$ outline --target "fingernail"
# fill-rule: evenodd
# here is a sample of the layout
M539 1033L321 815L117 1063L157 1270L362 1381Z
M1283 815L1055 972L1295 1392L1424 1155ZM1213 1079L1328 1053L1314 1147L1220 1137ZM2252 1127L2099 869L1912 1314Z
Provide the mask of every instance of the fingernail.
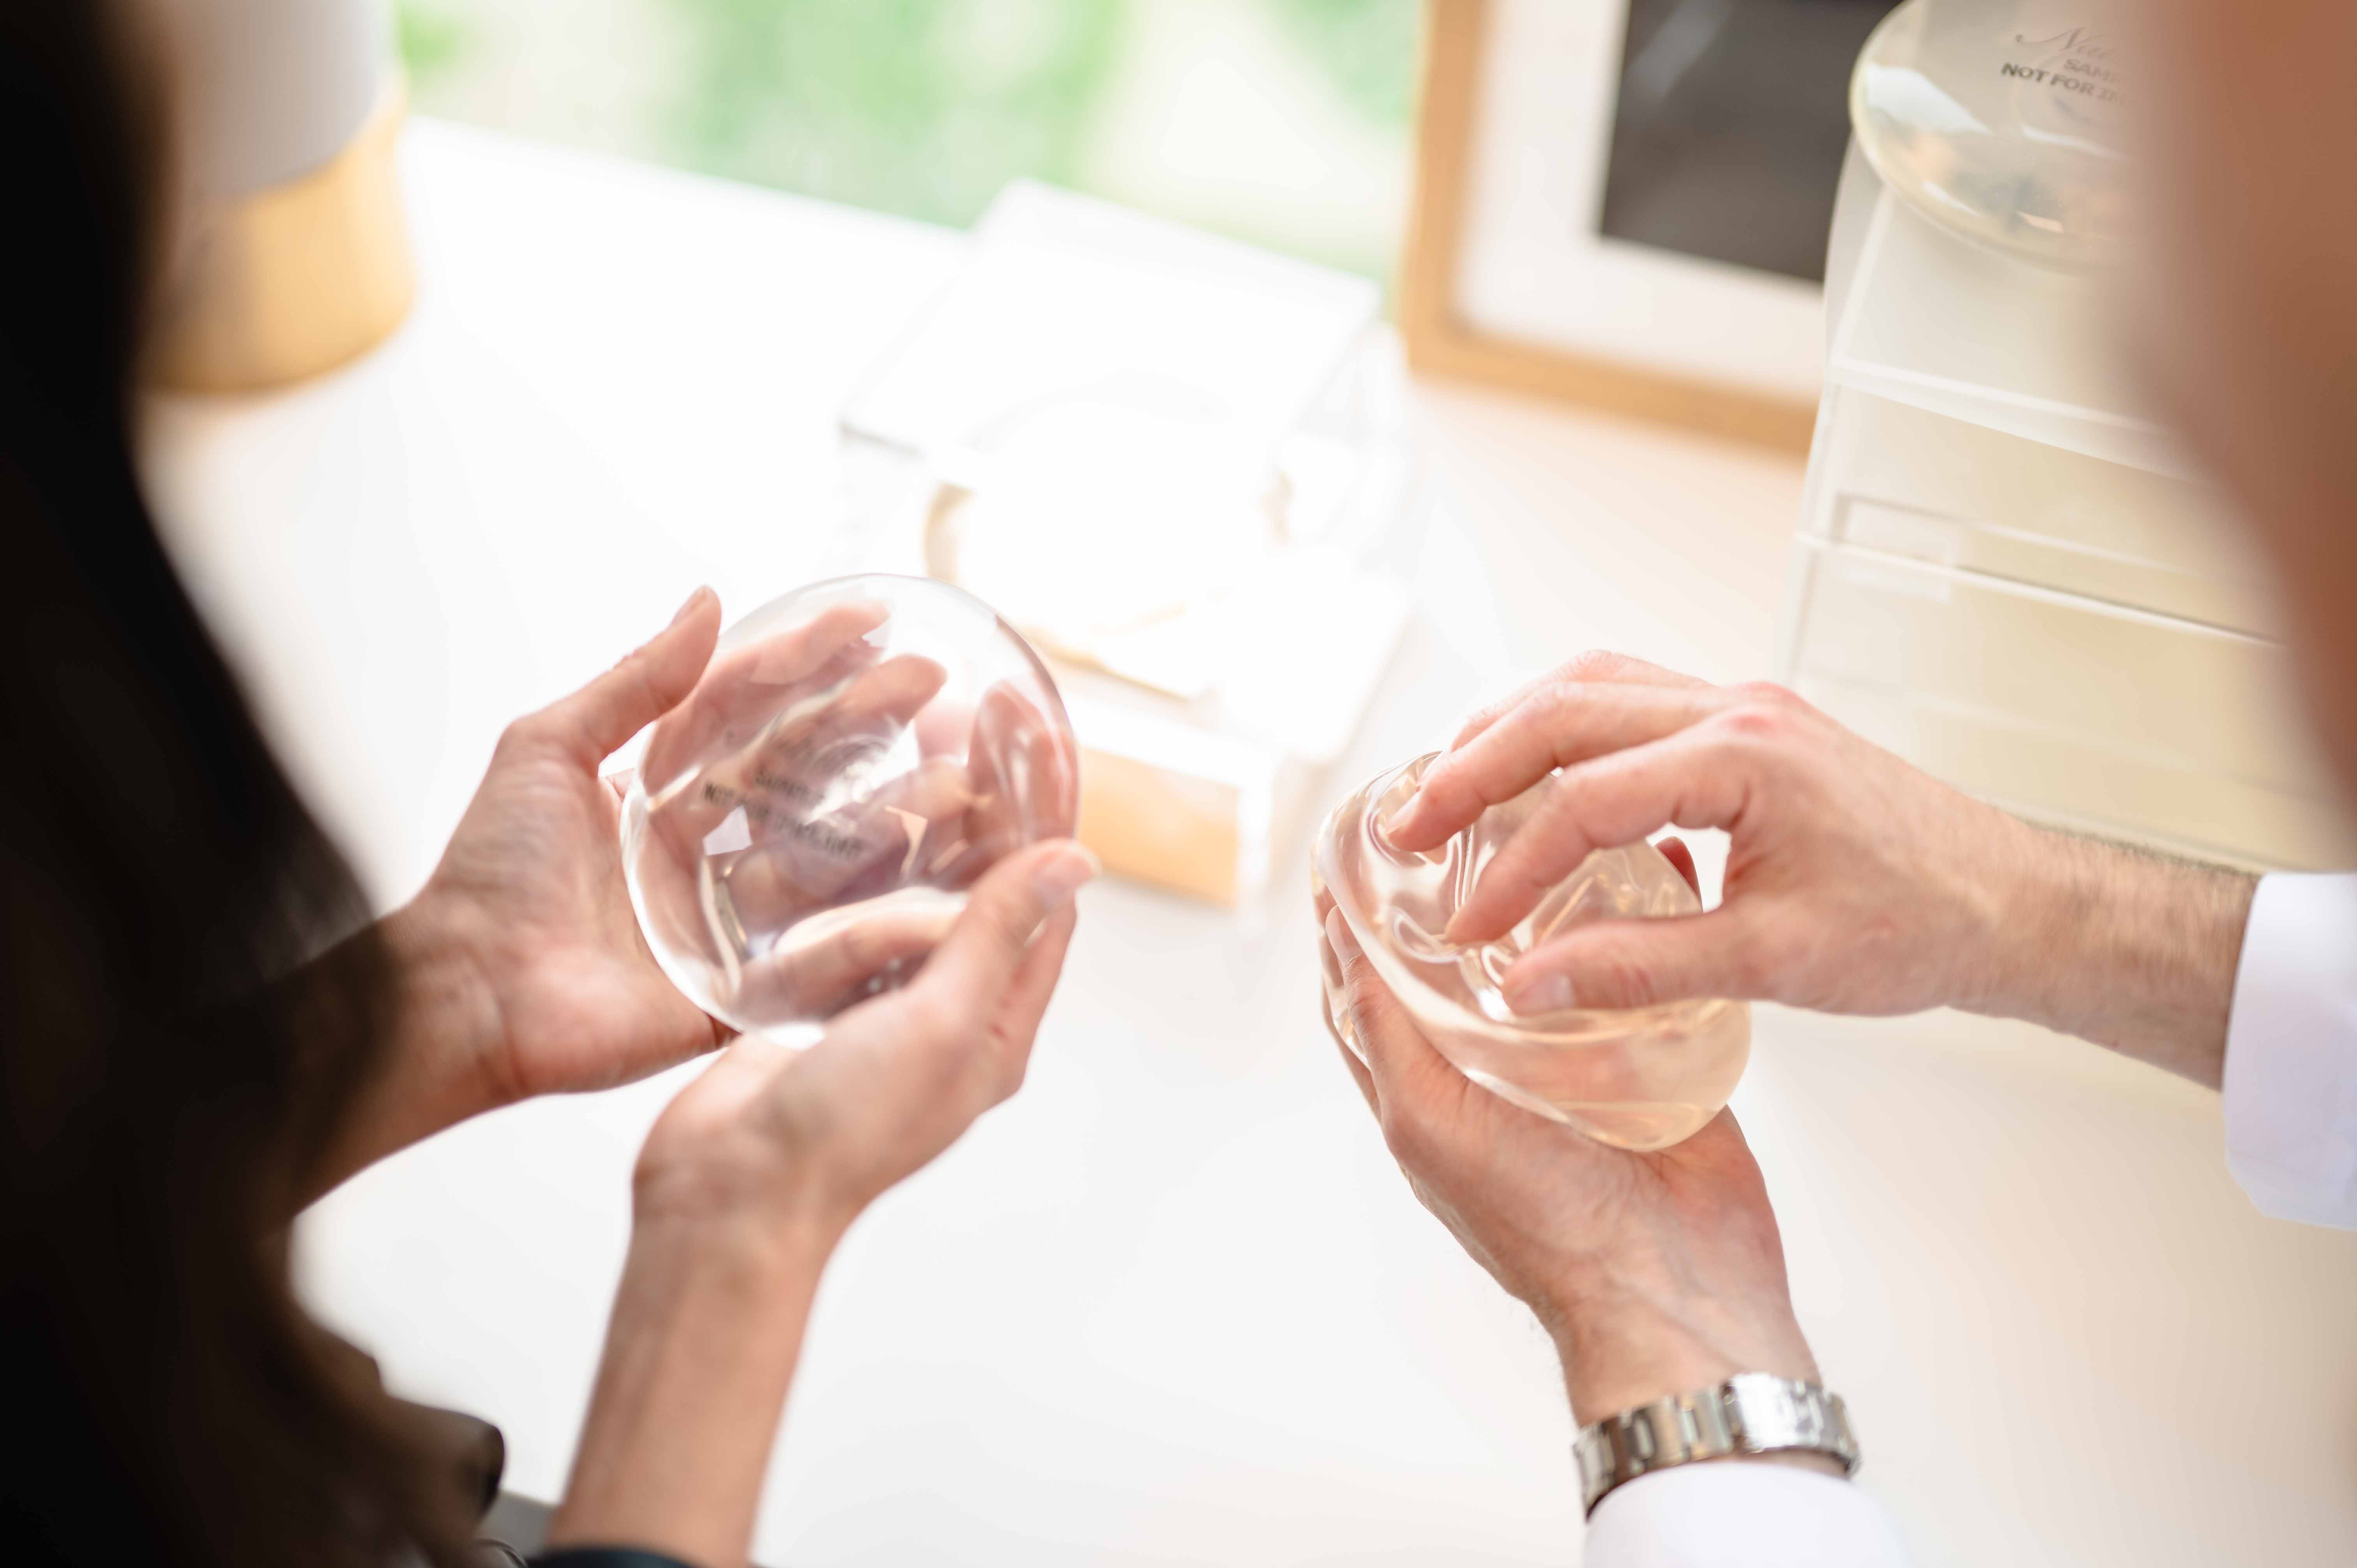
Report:
M1040 903L1051 911L1060 908L1082 886L1101 874L1102 864L1096 855L1084 846L1074 844L1049 858L1033 875L1032 887Z
M1570 1009L1574 1004L1573 986L1568 977L1558 974L1545 976L1526 985L1506 990L1505 1000L1513 1011L1525 1015L1554 1012Z
M676 627L686 619L714 590L708 585L699 585L688 597L676 612L669 624L670 627Z
M1385 835L1395 838L1407 829L1420 813L1422 796L1416 794L1378 824Z

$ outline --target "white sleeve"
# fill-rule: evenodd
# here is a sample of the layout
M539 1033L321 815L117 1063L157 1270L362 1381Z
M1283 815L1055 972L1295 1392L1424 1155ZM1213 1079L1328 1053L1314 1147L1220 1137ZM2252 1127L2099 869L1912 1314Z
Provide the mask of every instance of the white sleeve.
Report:
M2228 1028L2223 1071L2223 1116L2228 1165L2234 1177L2261 1210L2276 1218L2357 1230L2357 875L2278 875L2261 879L2247 922Z
M1824 1474L1781 1465L1717 1460L1672 1467L1629 1482L1608 1495L1590 1517L1582 1568L1903 1568L1910 1562L1892 1520L1878 1503L1855 1485Z

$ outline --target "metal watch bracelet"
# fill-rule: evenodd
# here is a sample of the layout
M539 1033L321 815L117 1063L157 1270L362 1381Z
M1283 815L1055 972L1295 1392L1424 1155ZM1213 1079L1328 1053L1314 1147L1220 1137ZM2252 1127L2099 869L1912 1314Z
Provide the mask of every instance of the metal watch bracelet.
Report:
M1672 1396L1584 1426L1573 1445L1587 1514L1615 1487L1652 1471L1699 1461L1785 1451L1813 1452L1837 1459L1846 1474L1855 1474L1861 1457L1841 1398L1818 1385L1763 1373L1745 1373L1708 1389Z

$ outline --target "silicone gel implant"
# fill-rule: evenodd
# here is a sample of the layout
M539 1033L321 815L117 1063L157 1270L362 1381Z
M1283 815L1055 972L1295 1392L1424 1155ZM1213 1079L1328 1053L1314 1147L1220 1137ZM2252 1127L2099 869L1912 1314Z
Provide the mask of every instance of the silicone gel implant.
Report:
M1055 683L1030 648L987 607L957 588L922 579L871 575L813 585L770 604L728 629L695 693L656 725L621 816L623 869L646 940L667 975L697 1005L737 1027L799 1047L813 1044L833 1015L912 978L964 907L971 885L998 860L1027 843L1071 832L1077 809L1077 751Z
M1529 821L1556 786L1553 778L1485 814L1432 853L1408 854L1389 842L1380 824L1408 800L1434 757L1426 756L1374 779L1335 809L1319 837L1314 861L1318 892L1340 910L1368 959L1437 1049L1468 1076L1508 1100L1620 1148L1643 1151L1674 1145L1701 1128L1725 1105L1745 1068L1749 1040L1749 1008L1738 1001L1693 1000L1628 1010L1570 1010L1523 1016L1507 1007L1499 983L1520 955L1575 925L1596 919L1674 917L1701 912L1697 897L1658 850L1643 843L1593 854L1504 938L1477 946L1451 946L1439 935L1499 848ZM1341 1038L1364 1056L1329 974L1326 1002Z

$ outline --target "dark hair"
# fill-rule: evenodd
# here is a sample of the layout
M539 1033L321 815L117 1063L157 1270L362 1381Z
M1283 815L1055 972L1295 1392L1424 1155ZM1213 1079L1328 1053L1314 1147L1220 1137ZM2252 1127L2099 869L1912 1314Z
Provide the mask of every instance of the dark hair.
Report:
M299 1021L266 988L363 920L356 883L279 768L158 543L135 480L127 404L160 225L159 79L92 0L9 0L0 6L0 139L11 237L0 250L0 1336L10 1361L5 1406L17 1453L0 1481L0 1552L14 1561L383 1567L406 1552L459 1563L463 1503L361 1359L308 1323L289 1287L285 1230L305 1177L368 1072L390 1019L382 955L365 931L337 947Z

